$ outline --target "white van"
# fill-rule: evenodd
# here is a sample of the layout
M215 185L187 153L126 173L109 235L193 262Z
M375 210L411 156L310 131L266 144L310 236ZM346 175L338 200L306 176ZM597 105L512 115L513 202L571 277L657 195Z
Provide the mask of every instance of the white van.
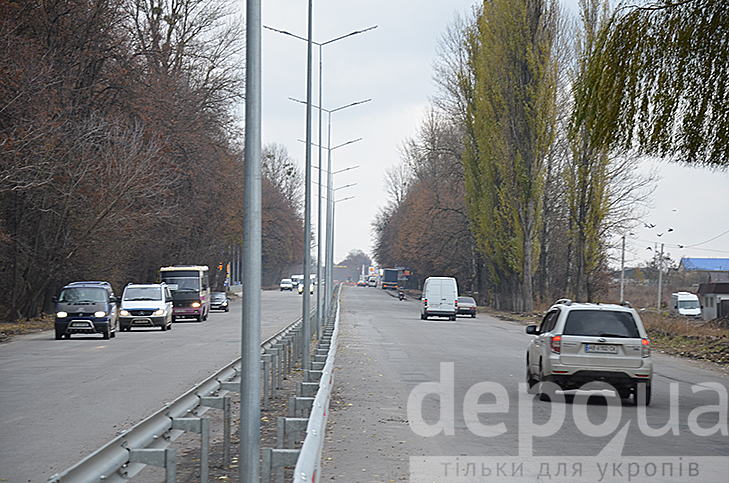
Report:
M701 308L698 296L695 294L688 292L678 292L672 294L669 305L669 314L674 315L692 317L701 317Z
M430 316L437 316L446 317L456 321L458 290L455 278L449 277L430 277L425 280L423 288L421 308L421 319L425 320Z

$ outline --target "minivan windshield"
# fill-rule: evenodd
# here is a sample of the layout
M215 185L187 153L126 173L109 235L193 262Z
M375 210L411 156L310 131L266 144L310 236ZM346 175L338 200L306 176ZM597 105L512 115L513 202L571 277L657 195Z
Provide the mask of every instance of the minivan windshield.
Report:
M58 299L59 303L67 303L71 304L76 303L101 303L107 301L107 293L105 289L92 287L78 287L76 288L67 288L63 289Z
M639 332L634 319L631 313L622 311L598 310L573 310L568 314L563 333L565 335L574 335L604 337L640 338Z
M123 296L123 300L128 301L157 300L161 300L161 291L159 287L127 287L124 292Z
M693 309L700 308L700 306L698 300L679 300L678 303L678 307L684 309Z

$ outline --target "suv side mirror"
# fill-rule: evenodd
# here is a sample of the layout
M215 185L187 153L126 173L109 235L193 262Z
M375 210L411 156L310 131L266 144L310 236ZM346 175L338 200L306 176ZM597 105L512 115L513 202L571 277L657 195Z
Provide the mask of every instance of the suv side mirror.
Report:
M538 328L537 330L537 325L528 325L526 328L526 333L530 335L539 335Z
M53 304L54 303L58 303L58 296L53 296L51 300Z

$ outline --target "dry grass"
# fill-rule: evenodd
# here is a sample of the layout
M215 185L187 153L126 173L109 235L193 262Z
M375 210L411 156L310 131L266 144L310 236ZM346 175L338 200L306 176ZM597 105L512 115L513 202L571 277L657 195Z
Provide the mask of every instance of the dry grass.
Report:
M54 328L54 323L53 316L49 315L44 316L33 319L13 322L0 322L0 342L4 342L10 339L12 336L37 332L46 330L50 330Z
M651 340L652 347L656 350L697 360L709 361L724 365L729 365L729 321L714 321L706 322L677 317L669 317L662 314L650 313L642 313L641 317Z

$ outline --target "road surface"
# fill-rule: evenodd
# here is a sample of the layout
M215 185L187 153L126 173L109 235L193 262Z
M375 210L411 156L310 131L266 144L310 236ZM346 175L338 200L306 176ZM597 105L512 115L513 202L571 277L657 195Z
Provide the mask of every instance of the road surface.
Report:
M349 287L342 292L340 334L321 481L371 482L406 481L421 483L436 481L580 481L627 482L630 469L632 481L725 481L729 470L729 436L727 432L727 389L729 382L726 372L706 365L654 353L655 374L652 404L643 415L631 401L621 400L608 391L586 402L579 398L598 393L583 393L573 401L559 402L541 401L519 385L525 383L525 351L530 338L521 324L506 322L480 314L474 319L460 316L455 322L436 318L420 320L417 300L398 301L393 293L373 288ZM688 480L698 468L703 479ZM525 476L532 470L542 478Z
M115 338L106 340L97 335L75 335L69 340L55 340L53 331L22 336L0 346L0 481L43 483L52 475L68 468L115 437L119 432L136 424L240 356L241 302L234 297L229 313L213 312L205 322L177 321L169 331L134 329L130 332L119 332ZM267 339L301 315L302 298L294 292L262 291L262 339Z

